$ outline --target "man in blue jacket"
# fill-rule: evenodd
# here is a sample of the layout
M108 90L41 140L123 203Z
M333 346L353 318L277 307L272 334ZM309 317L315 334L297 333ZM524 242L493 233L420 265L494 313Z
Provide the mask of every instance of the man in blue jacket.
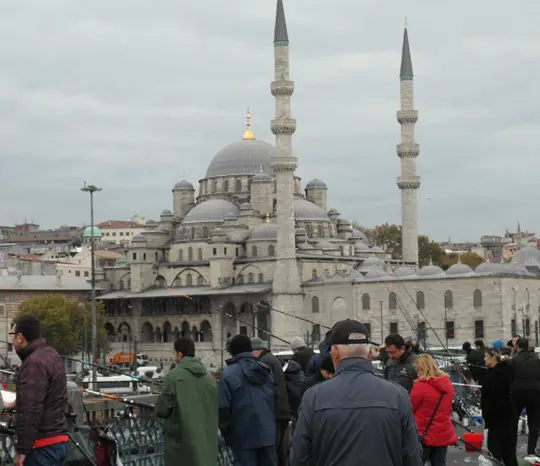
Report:
M238 335L230 341L229 350L232 358L226 361L227 365L221 375L219 383L219 424L221 432L227 444L232 450L234 457L234 466L275 466L277 461L275 448L276 438L276 417L278 393L275 379L268 366L260 362L253 356L251 341L248 336Z

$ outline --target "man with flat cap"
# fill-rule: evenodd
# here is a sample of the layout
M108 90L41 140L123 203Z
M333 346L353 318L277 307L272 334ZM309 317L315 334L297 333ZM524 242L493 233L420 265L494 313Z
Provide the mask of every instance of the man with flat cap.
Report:
M293 440L290 456L290 466L349 466L366 465L389 466L422 466L421 449L407 391L398 385L376 376L372 364L368 359L371 351L368 330L362 323L352 320L344 320L336 324L329 339L329 350L336 369L334 377L307 390L303 398Z

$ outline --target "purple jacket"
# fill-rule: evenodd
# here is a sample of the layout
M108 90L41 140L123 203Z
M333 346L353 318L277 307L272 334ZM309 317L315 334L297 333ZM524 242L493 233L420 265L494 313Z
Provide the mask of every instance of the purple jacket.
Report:
M46 345L44 339L38 339L30 343L18 353L22 363L17 374L16 385L16 453L26 454L31 450L36 440L61 435L67 435L67 424L66 415L68 403L67 394L67 383L64 362L56 350Z

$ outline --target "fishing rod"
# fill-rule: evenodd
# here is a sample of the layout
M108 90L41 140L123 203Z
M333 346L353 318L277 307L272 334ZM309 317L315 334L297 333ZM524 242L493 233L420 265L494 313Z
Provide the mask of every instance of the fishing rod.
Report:
M89 389L83 388L81 387L80 389L82 392L98 396L130 405L143 408L149 408L153 409L156 407L152 404L146 403L134 400L100 392Z
M271 311L272 311L291 317L295 318L301 321L315 325L328 330L332 329L332 327L301 317L272 307L267 303L261 301L255 305L258 307L266 308Z
M135 381L152 385L154 384L161 385L163 381L158 380L154 381L150 380L140 377L129 374L113 368L92 363L78 359L66 356L62 356L62 358L68 360L80 363L81 364L100 369L129 377Z

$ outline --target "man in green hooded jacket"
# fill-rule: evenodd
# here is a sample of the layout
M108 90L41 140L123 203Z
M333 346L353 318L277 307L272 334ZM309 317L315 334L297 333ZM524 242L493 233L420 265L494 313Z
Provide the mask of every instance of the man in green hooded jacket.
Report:
M161 392L155 406L157 416L165 419L164 428L164 466L175 466L182 464L193 466L216 466L218 454L218 400L217 383L210 375L200 360L195 357L195 346L192 340L185 338L180 338L174 342L175 358L177 362L176 367L165 377Z

